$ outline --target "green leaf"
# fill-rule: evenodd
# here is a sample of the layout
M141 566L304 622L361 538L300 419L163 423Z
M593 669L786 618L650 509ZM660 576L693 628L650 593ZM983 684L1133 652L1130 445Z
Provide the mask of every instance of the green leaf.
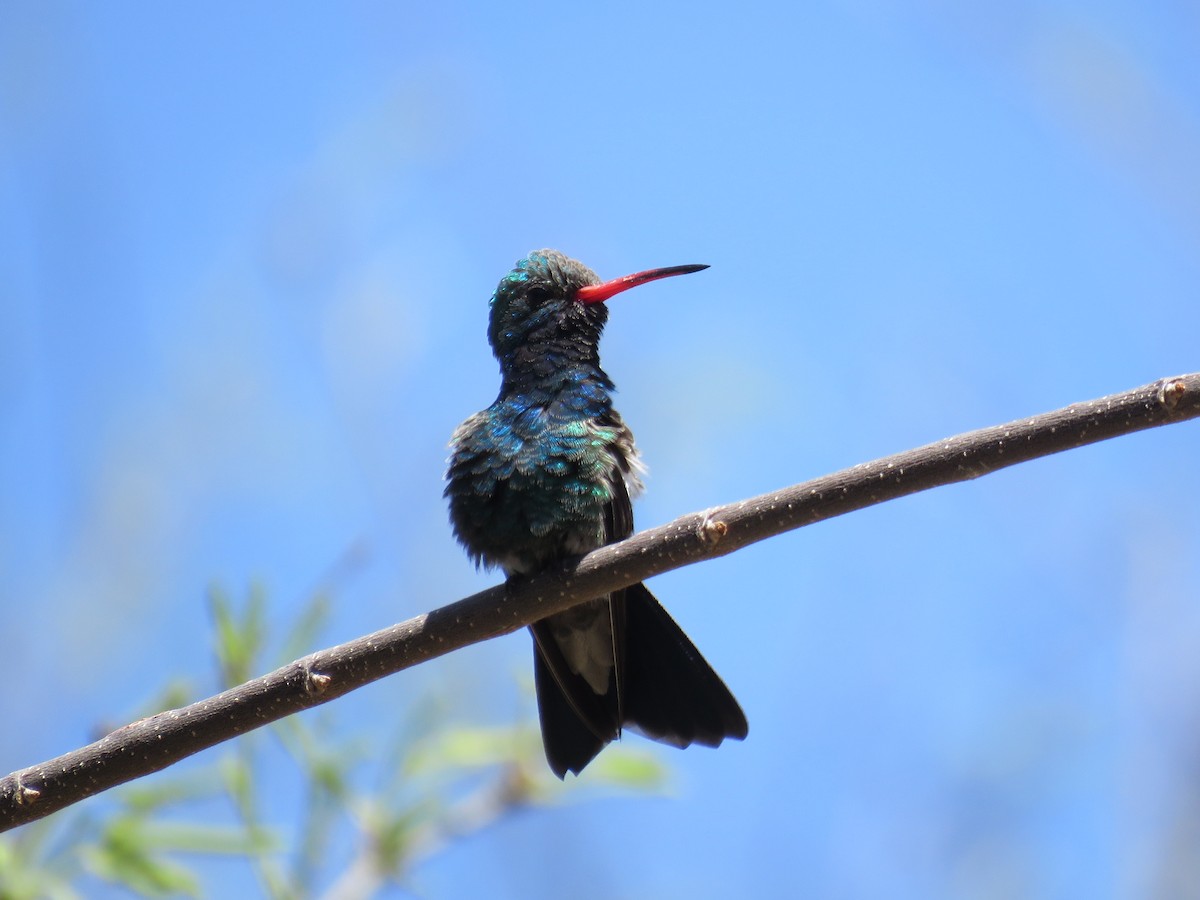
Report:
M155 856L148 851L154 842L150 839L151 832L142 820L122 817L111 822L101 843L83 850L85 866L97 876L148 897L165 897L181 895L200 897L199 882L191 871L179 864Z
M258 584L251 587L240 619L228 594L219 585L212 585L208 592L208 603L215 627L215 648L224 686L228 688L253 678L255 665L265 639L266 623L266 593Z
M413 748L405 761L405 768L411 774L427 772L434 773L454 768L473 769L513 762L522 757L523 734L521 730L511 727L494 728L484 727L455 727L443 730L422 741Z
M219 763L220 774L226 790L239 810L245 811L251 808L253 801L252 774L246 761L240 756L229 755L221 759Z
M311 651L314 644L328 621L331 607L330 597L325 592L317 592L305 606L296 622L289 630L283 643L280 655L280 665L285 664Z
M158 823L155 827L156 837L152 845L157 849L193 853L246 856L255 856L279 852L283 846L283 840L274 830L266 828L247 829L231 826L213 826L181 823L177 824Z
M670 771L657 754L649 750L634 749L619 745L611 745L588 768L588 774L609 784L636 791L660 791L666 789Z
M201 771L177 776L149 780L126 787L118 794L129 812L146 815L166 807L220 795L224 790L224 786L210 767Z

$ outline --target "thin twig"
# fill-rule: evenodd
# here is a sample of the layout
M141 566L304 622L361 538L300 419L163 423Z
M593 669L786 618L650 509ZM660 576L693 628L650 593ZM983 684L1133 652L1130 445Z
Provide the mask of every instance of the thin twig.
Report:
M761 496L686 516L517 583L497 586L418 617L336 647L313 653L270 673L209 698L132 723L87 746L0 779L0 831L28 823L116 785L162 769L197 752L301 710L317 706L385 676L468 645L511 632L576 603L702 559L716 557L789 530L940 485L972 479L1004 467L1125 434L1200 416L1200 374L1189 374L1004 425L974 431Z

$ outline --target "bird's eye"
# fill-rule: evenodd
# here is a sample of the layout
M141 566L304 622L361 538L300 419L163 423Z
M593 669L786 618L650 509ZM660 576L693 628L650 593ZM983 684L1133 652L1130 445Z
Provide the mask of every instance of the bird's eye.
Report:
M539 304L544 302L549 299L549 291L544 287L535 285L530 287L527 293L528 298L533 302Z

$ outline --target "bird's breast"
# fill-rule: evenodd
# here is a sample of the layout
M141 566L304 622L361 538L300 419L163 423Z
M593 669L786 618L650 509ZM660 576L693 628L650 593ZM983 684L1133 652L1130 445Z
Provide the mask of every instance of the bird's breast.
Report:
M633 441L623 426L595 419L558 416L550 406L535 406L515 400L499 403L463 423L453 437L446 492L456 535L477 561L513 572L536 571L552 559L584 553L604 543L603 510L614 496L614 481L629 467Z

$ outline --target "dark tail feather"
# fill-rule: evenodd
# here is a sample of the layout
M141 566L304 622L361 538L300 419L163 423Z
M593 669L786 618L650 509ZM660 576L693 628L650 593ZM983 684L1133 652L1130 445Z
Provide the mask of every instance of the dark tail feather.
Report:
M619 736L615 690L610 683L609 694L604 696L595 694L583 678L571 672L551 634L546 619L529 626L534 638L535 660L534 673L542 737L547 760L553 772L561 779L568 770L577 774L612 740Z
M622 635L620 651L615 650L625 669L618 681L621 698L611 680L607 695L596 694L582 677L572 672L550 630L548 619L530 625L535 645L535 683L544 748L551 770L562 779L568 770L577 774L611 741L619 737L621 725L627 725L650 738L679 747L697 743L715 748L726 738L744 739L749 731L745 716L732 694L677 625L642 583L613 595L620 615L614 615L614 628Z
M643 584L637 584L626 590L625 675L623 687L623 714L625 723L655 740L681 747L696 743L716 748L726 738L744 739L748 732L748 723L739 705L729 690L687 637Z

